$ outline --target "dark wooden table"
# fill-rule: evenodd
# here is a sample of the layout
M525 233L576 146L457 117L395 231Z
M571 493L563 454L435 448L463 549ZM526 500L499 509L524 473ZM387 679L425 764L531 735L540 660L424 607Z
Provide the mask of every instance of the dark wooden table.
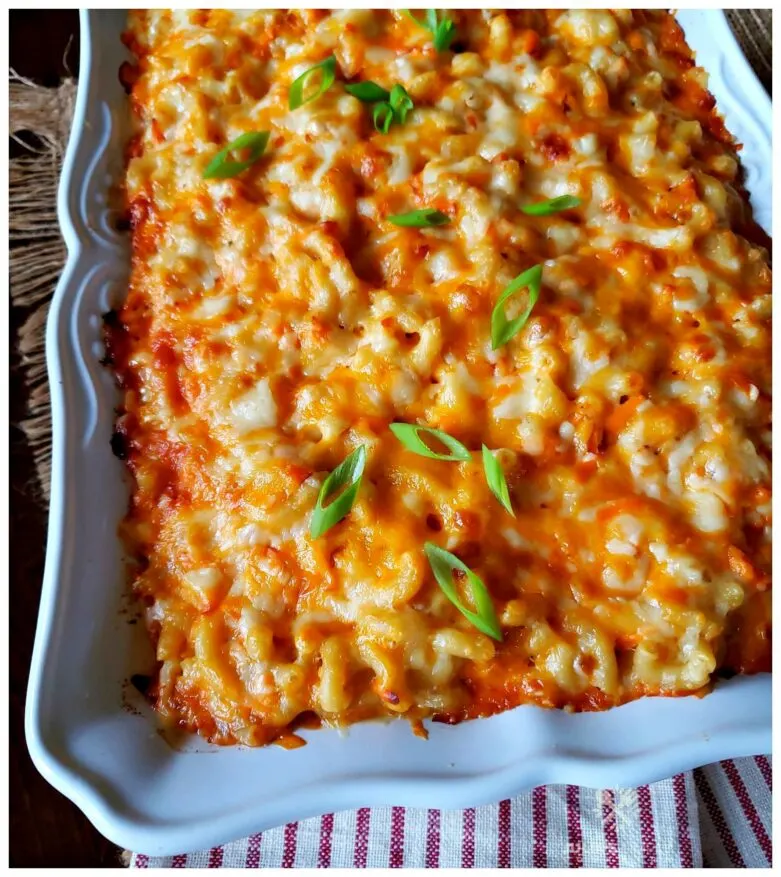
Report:
M32 457L22 432L14 425L25 417L26 389L18 368L17 333L27 313L22 309L12 308L10 316L11 373L10 378L10 547L10 866L15 867L121 867L120 851L96 831L75 805L54 790L39 774L30 760L24 737L24 706L43 572L47 519L47 509L36 487ZM47 86L57 85L63 75L78 73L78 12L70 10L14 10L10 12L10 64L19 73ZM12 155L19 149L12 143Z

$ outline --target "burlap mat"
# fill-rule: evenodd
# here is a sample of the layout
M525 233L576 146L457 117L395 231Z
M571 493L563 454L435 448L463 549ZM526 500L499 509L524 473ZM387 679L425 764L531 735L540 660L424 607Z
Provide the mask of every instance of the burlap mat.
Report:
M11 160L9 179L10 233L10 286L12 307L24 309L26 318L17 339L27 394L27 416L21 424L34 458L43 496L48 500L51 449L49 403L44 354L44 330L49 301L65 258L65 249L60 237L56 217L56 189L73 111L76 87L73 79L66 80L56 89L41 88L13 74L10 89L10 134L15 138L24 131L32 132L41 144L22 157ZM764 86L771 92L772 54L772 10L727 10L727 16L748 59Z
M26 149L26 153L9 161L9 258L11 307L22 311L26 318L15 340L27 396L26 417L20 424L33 456L41 494L48 500L51 448L49 397L44 351L45 324L49 303L66 257L65 247L60 235L56 212L57 187L75 103L76 81L68 78L56 89L43 88L12 73L9 89L10 136ZM22 137L26 132L34 134L34 138Z

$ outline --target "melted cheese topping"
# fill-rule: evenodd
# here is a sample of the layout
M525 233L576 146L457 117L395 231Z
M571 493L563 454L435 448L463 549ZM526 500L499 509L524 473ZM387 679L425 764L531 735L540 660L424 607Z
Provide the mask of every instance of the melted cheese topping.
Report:
M430 34L396 12L215 11L133 12L127 37L138 66L126 71L136 132L129 148L126 189L133 231L133 266L128 297L110 332L110 351L125 393L117 440L136 480L124 534L138 559L134 589L146 601L160 669L155 698L163 715L220 743L260 744L285 733L307 712L332 725L387 714L455 721L526 704L597 710L647 695L703 691L719 668L747 671L769 668L770 474L770 271L740 183L736 151L673 17L662 11L455 11L457 52L435 52ZM422 550L428 539L457 554L485 581L504 633L500 644L477 631L437 587ZM361 443L369 450L366 471L353 512L318 540L309 537L310 516L325 475ZM525 327L505 347L491 351L490 314L501 291L521 270L544 264L542 294ZM347 79L403 84L416 103L405 124L377 134L369 108L343 90ZM475 452L470 463L439 462L407 452L387 427L396 419L444 429ZM237 178L203 179L204 169L219 149L246 131L271 131L267 154ZM288 87L299 74L333 53L338 81L321 98L289 112ZM499 453L517 517L510 517L487 489L479 452L482 442ZM424 207L441 209L452 221L435 229L396 228L386 216ZM580 197L580 208L546 217L526 216L520 206L564 194Z

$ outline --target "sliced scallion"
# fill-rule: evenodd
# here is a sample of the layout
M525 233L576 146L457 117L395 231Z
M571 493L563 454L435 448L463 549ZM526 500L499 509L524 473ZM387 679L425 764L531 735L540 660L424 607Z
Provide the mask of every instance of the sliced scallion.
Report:
M440 211L432 208L426 208L418 210L414 210L406 213L387 216L388 221L398 226L405 227L423 228L441 226L450 222L449 217Z
M507 343L526 323L539 297L541 289L542 265L538 264L519 275L503 290L491 314L491 331L492 349L496 349ZM507 300L524 288L528 288L528 303L524 313L509 321L504 311L504 305Z
M577 207L581 204L581 199L577 197L569 195L564 195L554 198L532 204L521 206L521 211L527 215L534 216L546 216Z
M414 109L414 102L404 87L399 84L395 84L391 90L389 100L390 105L394 112L395 119L401 124L405 123L408 112Z
M318 538L346 516L352 508L359 490L366 461L366 447L362 444L340 463L328 476L322 484L312 516L310 530L312 538ZM326 506L326 501L344 487L344 491Z
M303 72L291 85L289 91L289 109L293 110L318 98L332 86L336 77L336 60L334 56L330 56L322 61ZM304 90L311 78L319 72L321 74L320 83L316 90L304 98Z
M481 579L455 555L428 541L424 546L424 550L437 583L445 595L456 607L477 629L496 640L501 642L503 638L496 612L488 590ZM464 574L477 611L469 610L460 599L454 579L454 569Z
M472 458L469 450L460 442L443 431L414 424L397 422L390 424L390 429L403 445L409 450L415 453L428 458L443 461L468 461ZM440 442L448 448L451 453L443 454L432 450L423 440L420 436L421 433Z
M456 33L455 25L451 18L439 17L440 10L428 9L423 20L419 19L409 10L400 10L408 17L418 25L432 33L434 46L437 52L443 52L448 49Z
M394 112L389 103L385 102L376 103L373 110L373 119L375 130L386 135L389 131L394 119Z
M203 173L203 179L222 179L234 177L241 173L257 161L264 154L270 135L268 131L262 132L249 132L241 135L229 144L214 157L207 166ZM230 154L242 150L247 150L247 159L243 161L236 161L229 158Z
M492 452L483 443L482 448L483 465L487 484L494 495L506 510L515 518L515 515L512 506L507 483L504 473L499 462Z

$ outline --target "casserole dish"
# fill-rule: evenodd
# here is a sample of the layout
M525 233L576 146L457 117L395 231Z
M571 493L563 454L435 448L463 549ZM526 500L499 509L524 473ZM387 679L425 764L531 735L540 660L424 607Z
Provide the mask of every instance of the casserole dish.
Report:
M122 300L127 280L127 241L115 231L110 192L121 171L125 98L117 77L124 12L82 13L82 76L72 139L61 184L59 209L70 258L52 305L47 338L54 426L52 502L46 576L28 700L27 733L32 756L43 775L80 806L102 832L119 844L155 855L211 845L257 830L326 811L371 805L461 807L494 801L541 783L567 782L591 786L637 785L703 763L770 749L770 682L761 676L730 680L705 698L646 699L604 713L572 715L527 707L453 728L433 725L428 743L412 736L404 723L358 725L345 737L331 730L307 734L309 745L291 752L272 747L254 751L215 748L191 739L173 746L157 732L154 718L126 680L150 667L150 646L127 601L122 548L115 532L128 502L122 464L112 456L109 442L117 399L111 374L102 368L101 315ZM746 163L758 221L769 231L769 203L755 197L769 192L768 102L740 54L721 13L696 13L681 17L696 50L698 35L707 36L711 54L704 50L698 61L713 72L712 87L732 131L745 145Z

